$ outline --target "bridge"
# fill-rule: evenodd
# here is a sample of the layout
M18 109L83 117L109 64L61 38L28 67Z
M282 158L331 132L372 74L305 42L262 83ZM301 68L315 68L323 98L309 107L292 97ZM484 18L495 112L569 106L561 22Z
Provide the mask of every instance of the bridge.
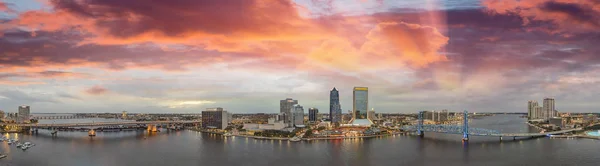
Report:
M200 121L123 121L119 122L105 122L83 123L62 123L54 124L56 123L48 124L33 124L23 123L19 124L7 123L0 123L0 126L7 125L21 127L74 127L91 126L89 127L98 126L107 126L128 125L145 125L152 124L150 125L171 124L183 124L200 123Z
M82 127L92 127L92 128L89 133L94 133L94 134L89 136L95 136L95 130L93 127L105 126L120 126L118 125L127 126L133 126L146 125L149 132L156 132L158 131L157 127L164 125L169 126L172 128L176 128L175 125L192 124L197 124L202 121L121 121L119 122L105 122L83 123L66 123L38 124L18 123L20 124L10 123L0 123L0 126L23 127L32 129L30 131L37 133L37 129L50 129L53 136L57 134L57 128Z
M418 115L418 120L417 125L403 126L402 129L408 131L412 131L416 132L420 136L424 136L424 132L430 132L452 134L463 134L463 141L468 141L469 136L480 136L499 137L501 141L505 137L513 137L513 141L517 137L540 137L566 133L583 130L584 129L580 128L550 132L540 133L502 133L498 131L494 130L479 128L469 128L468 123L468 112L464 110L463 117L463 125L427 125L423 124L424 120L424 111L420 111Z
M78 116L71 115L67 116L34 116L30 118L33 119L40 120L44 120L61 119L77 119L94 118L98 118L98 116Z

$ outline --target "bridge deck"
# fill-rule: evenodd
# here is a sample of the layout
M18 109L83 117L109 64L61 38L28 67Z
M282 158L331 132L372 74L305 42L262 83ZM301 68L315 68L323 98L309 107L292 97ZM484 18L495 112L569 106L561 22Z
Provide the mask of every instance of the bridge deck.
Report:
M103 126L124 125L132 125L153 124L169 124L174 123L179 124L200 123L200 121L126 121L124 122L106 122L84 123L73 123L51 124L16 124L0 123L0 125L11 125L23 127L71 127L90 126Z
M493 130L484 129L476 128L469 128L469 132L468 135L473 136L480 136L503 137L536 137L550 135L561 134L570 132L584 130L581 128L571 129L551 132L541 133L501 133L497 131ZM463 134L461 130L462 126L452 125L424 125L422 129L425 132L430 132L450 134ZM403 129L410 131L417 131L417 126L407 126Z

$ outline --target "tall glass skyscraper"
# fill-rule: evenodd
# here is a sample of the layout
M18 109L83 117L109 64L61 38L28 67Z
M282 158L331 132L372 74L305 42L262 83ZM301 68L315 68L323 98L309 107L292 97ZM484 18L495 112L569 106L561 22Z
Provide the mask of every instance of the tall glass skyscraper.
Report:
M330 91L330 106L329 119L330 119L332 123L340 123L342 119L342 112L339 100L339 92L337 91L335 87Z
M354 87L353 94L353 112L354 110L353 117L355 119L366 119L367 117L368 103L368 88L366 87Z

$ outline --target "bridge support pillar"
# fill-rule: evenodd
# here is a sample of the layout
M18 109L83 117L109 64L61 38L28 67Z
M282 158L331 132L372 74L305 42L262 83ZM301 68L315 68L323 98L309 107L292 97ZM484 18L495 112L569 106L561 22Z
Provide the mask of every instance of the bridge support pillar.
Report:
M499 138L500 141L503 141L503 137L501 135Z
M513 140L516 140L516 137L513 137Z
M468 112L465 110L463 114L463 136L462 141L465 142L469 140L469 136L468 121Z

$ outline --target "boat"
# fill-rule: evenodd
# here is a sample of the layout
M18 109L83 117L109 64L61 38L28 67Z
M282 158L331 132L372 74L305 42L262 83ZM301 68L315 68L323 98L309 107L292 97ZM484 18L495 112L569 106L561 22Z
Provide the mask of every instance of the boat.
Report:
M7 156L8 155L0 154L0 159L7 157Z
M19 143L15 146L18 147L20 147L24 144Z
M28 146L21 146L21 149L24 150L28 149L30 147Z
M226 133L222 135L226 137L228 137L233 135L230 133Z
M289 139L289 141L294 142L302 141L301 140L301 139L297 137L293 137Z
M25 146L31 147L33 145L29 142L26 142L22 145Z

